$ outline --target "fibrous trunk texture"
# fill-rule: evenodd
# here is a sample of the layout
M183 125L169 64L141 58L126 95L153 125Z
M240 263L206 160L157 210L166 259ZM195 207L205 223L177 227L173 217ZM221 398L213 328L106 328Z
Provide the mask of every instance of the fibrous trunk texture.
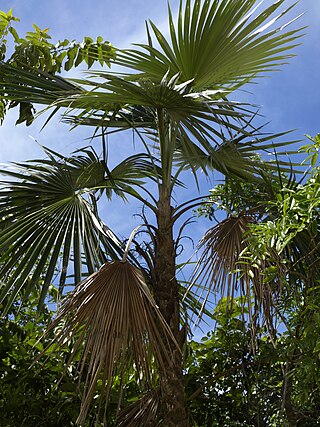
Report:
M170 196L164 192L160 193L157 218L158 229L155 252L156 257L155 262L155 270L156 282L154 288L154 294L156 302L159 307L161 312L180 346L183 344L182 333L180 329L179 285L175 276L175 249L173 235L172 209L170 205ZM163 368L163 372L159 371L160 377L160 412L162 421L161 426L168 427L189 427L188 414L185 403L183 376L182 354L174 344L171 344L173 357L170 364Z

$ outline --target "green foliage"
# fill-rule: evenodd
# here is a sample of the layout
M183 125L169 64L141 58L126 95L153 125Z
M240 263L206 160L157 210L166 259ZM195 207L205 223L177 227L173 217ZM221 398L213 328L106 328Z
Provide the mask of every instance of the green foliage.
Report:
M309 155L308 156L303 163L310 161L312 167L316 166L319 154L320 142L320 134L318 134L314 137L310 136L311 135L306 135L306 137L312 142L302 147L301 147L299 151L301 152L305 152Z
M318 405L320 398L320 317L317 309L320 301L314 297L318 289L313 289L308 304L301 305L300 309L288 311L289 330L278 335L274 344L262 330L256 334L255 354L252 350L252 333L242 316L241 301L235 299L232 309L225 299L220 300L214 313L216 324L214 331L200 341L190 341L188 356L185 362L185 380L190 409L194 426L205 427L226 427L266 425L270 427L278 427L286 422L286 412L283 407L285 382L295 414L299 419L299 427L315 427L320 425L320 411ZM74 426L80 409L80 398L83 385L79 385L76 365L71 365L66 371L65 364L70 354L70 348L68 342L57 351L51 346L39 363L34 364L35 358L49 345L52 334L42 337L53 313L46 305L39 314L36 308L40 288L34 290L25 304L16 303L7 318L1 320L0 355L0 423L4 427L45 425L49 427L61 427ZM137 401L139 393L135 373L127 372L125 385L121 384L119 377L115 378L108 415L108 427L114 426L119 391L122 387L123 407ZM98 400L99 390L85 426L89 426L93 420ZM52 302L57 296L57 289L50 287Z
M314 165L318 150L319 138L315 136L310 143L300 150L308 155L306 161L311 163L311 170L302 182L297 183L293 176L288 177L282 174L272 181L265 179L257 186L229 179L225 185L220 185L212 191L208 203L199 213L210 217L219 209L230 215L254 215L256 220L251 222L248 230L241 238L247 244L237 260L239 270L243 264L250 267L252 274L248 287L254 291L267 290L264 300L264 318L259 310L251 323L255 328L255 355L250 352L252 334L243 320L249 320L245 311L248 302L237 300L235 307L229 316L225 308L222 316L216 314L217 326L213 334L209 336L207 341L199 346L193 343L196 359L194 364L201 376L206 368L209 387L204 388L203 407L196 415L200 419L199 425L211 425L201 418L205 412L207 393L218 406L212 410L212 419L216 420L224 401L232 397L227 411L234 410L235 420L224 410L222 418L229 417L229 425L237 425L239 418L244 417L241 425L260 425L277 426L281 425L320 426L319 394L320 374L319 312L320 300L319 286L320 280L320 201L320 169ZM245 374L253 388L248 391L240 375L242 365L245 365ZM238 361L244 350L232 353L240 344L245 349L246 361ZM236 309L240 304L243 315L235 321ZM236 400L233 396L238 383L242 391ZM254 325L260 321L263 326L267 320L267 331ZM262 287L256 288L254 280L259 275ZM209 367L204 364L213 353L214 359ZM217 374L209 380L209 369ZM229 355L236 366L227 364ZM223 389L226 376L230 384ZM249 403L244 399L252 393ZM255 419L260 413L262 418L259 422ZM226 366L219 364L219 357ZM233 342L230 334L237 337ZM201 352L206 355L200 359ZM229 301L228 309L233 306ZM214 202L218 208L212 206Z
M312 143L303 147L299 150L307 155L302 164L310 160L311 170L299 184L293 175L288 176L279 172L277 176L270 177L262 173L261 179L254 183L228 177L224 184L220 184L210 191L211 195L198 211L199 216L203 215L218 221L217 216L223 216L240 218L249 215L252 219L248 230L242 234L243 249L236 262L244 277L248 272L248 266L250 266L249 274L252 279L259 277L265 286L270 285L272 290L273 298L281 288L286 291L293 286L298 274L303 276L302 281L307 287L315 284L315 280L318 276L319 263L320 211L320 168L313 165L313 157L317 151L317 137ZM306 267L310 269L306 275Z
M65 39L56 43L52 43L49 28L41 29L35 24L33 24L33 31L28 31L24 37L20 37L13 25L20 20L12 15L12 9L7 13L0 11L0 61L4 61L18 68L27 69L30 67L54 75L63 71L67 71L84 63L89 70L94 63L98 62L101 66L105 65L110 67L110 61L115 58L115 50L109 42L104 40L100 35L96 40L86 36L82 42ZM25 122L28 126L32 123L34 116L33 106L30 102L25 103L21 102L19 119L17 120L17 124ZM8 103L2 99L0 105L0 121L3 121L5 115L6 109L15 107L18 104L14 102ZM8 50L13 52L7 57Z
M263 212L265 201L270 198L270 189L273 191L272 187L266 187L266 181L259 181L253 182L242 180L233 179L229 177L225 179L225 183L216 185L210 192L210 195L205 202L198 210L198 215L207 217L211 220L215 219L216 214L222 211L229 215L239 215L246 211L254 210L255 213L260 213L260 204Z
M6 12L0 11L0 59L2 62L5 58L6 53L7 49L7 41L6 37L10 34L13 36L14 40L18 40L19 38L16 31L12 26L13 21L14 22L19 22L19 18L13 16L12 13L12 9L10 9L7 14Z
M309 316L301 337L293 336L287 332L280 333L273 343L263 329L256 333L255 352L252 351L252 332L242 316L241 302L235 298L232 310L226 303L226 299L222 299L215 310L216 326L213 332L208 334L201 342L192 341L186 376L191 411L195 425L201 427L211 427L260 426L277 427L288 424L289 408L301 427L314 427L320 425L319 390L320 372L319 313L316 320ZM289 312L289 321L292 327L301 325L301 311Z
M293 298L291 306L287 311L287 331L278 339L279 343L279 348L286 362L288 386L288 392L290 395L290 402L295 413L303 421L297 425L306 426L315 426L320 425L320 410L319 406L320 396L320 317L319 312L320 300L319 285L302 292L303 296L300 294L300 305ZM317 283L319 283L319 274L318 277Z
M320 176L318 168L314 168L305 183L288 186L285 182L282 188L274 192L274 198L264 203L265 215L261 221L251 225L250 232L246 237L248 245L242 256L246 263L250 264L253 270L261 272L265 284L270 284L278 282L279 289L283 288L286 294L293 292L298 284L307 289L316 285L319 275L320 197ZM263 272L262 265L267 263L268 267ZM297 283L298 276L300 277Z
M213 332L208 334L200 343L193 341L191 345L191 350L187 380L187 387L191 397L191 410L196 426L207 427L233 427L237 426L280 425L271 423L271 418L279 422L280 418L281 384L281 371L279 366L271 367L275 360L276 352L270 341L265 337L260 336L255 355L251 350L252 338L250 330L242 317L239 301L235 300L232 309L224 298L219 303L215 311L216 326ZM198 394L192 395L198 390L202 391Z
M19 426L32 427L38 425L44 425L50 427L57 427L74 426L80 405L79 390L77 384L77 373L75 368L65 371L65 363L69 354L69 349L67 345L60 349L59 354L47 353L47 358L45 362L34 365L35 358L48 344L50 337L42 338L43 333L53 313L46 305L39 313L36 308L39 290L35 288L25 304L15 303L8 317L0 321L1 334L0 339L0 424L4 427L14 427ZM51 286L50 292L51 297L56 297L56 290Z
M110 60L115 58L115 50L108 41L106 41L99 35L96 40L86 36L82 42L65 39L56 43L52 43L49 33L49 28L41 29L35 24L33 24L33 30L26 33L25 37L20 37L12 23L19 21L19 18L13 17L11 8L8 14L0 10L0 39L1 43L0 48L2 55L1 60L6 61L16 66L30 66L52 74L59 73L63 70L69 71L72 67L76 67L84 62L89 69L97 61L102 65L110 66ZM7 59L6 55L9 35L12 35L13 49L13 53Z

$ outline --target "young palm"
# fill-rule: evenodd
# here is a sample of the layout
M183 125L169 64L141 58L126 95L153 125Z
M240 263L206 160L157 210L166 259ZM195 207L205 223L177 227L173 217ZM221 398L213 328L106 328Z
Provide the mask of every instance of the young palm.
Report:
M168 40L151 21L147 28L148 43L129 50L118 50L114 64L124 67L124 73L92 72L88 79L68 80L33 69L17 69L5 64L0 65L0 78L2 86L2 96L10 100L43 104L57 111L61 108L65 109L64 120L73 125L93 126L98 134L132 129L139 135L149 159L149 177L151 173L157 184L157 194L149 195L146 205L155 216L155 226L147 224L152 244L148 244L144 253L138 248L148 267L145 271L145 280L156 303L148 306L159 331L159 338L162 343L159 358L155 357L159 378L159 392L153 394L159 401L154 412L158 425L180 427L190 425L184 397L182 347L185 343L185 329L181 317L181 287L176 276L176 254L177 242L173 232L173 225L194 202L172 208L172 191L180 182L181 173L189 168L197 179L198 169L208 175L212 169L239 179L257 179L256 171L262 168L272 172L277 166L270 162L266 163L254 154L259 150L273 150L276 145L260 135L251 122L251 114L247 107L228 99L230 94L262 73L275 69L291 56L286 52L294 46L300 34L299 30L283 31L286 25L277 26L276 22L291 10L292 6L278 13L285 0L280 0L260 12L255 0L194 0L180 3L178 21L175 25L169 6L169 36ZM32 251L18 273L13 270L15 290L24 284L36 260ZM110 383L114 370L107 362L101 368L104 380ZM1 252L8 246L7 257L15 242L14 237L9 241L5 233L0 243ZM101 371L97 370L89 388L91 395ZM157 425L155 420L144 417L147 425ZM89 403L87 399L81 416L83 420ZM86 234L92 231L85 229L82 245L86 246ZM145 333L150 340L154 333L149 328ZM129 345L131 339L126 335L123 346ZM143 417L143 411L132 410L136 415ZM121 344L116 359L123 354ZM163 320L171 331L168 336ZM129 190L141 200L141 194ZM72 246L75 253L77 246L76 241ZM78 306L72 299L72 309ZM95 366L101 362L96 361L89 362ZM111 182L117 182L110 173ZM159 306L159 316L154 310ZM147 353L143 352L140 357L145 358ZM64 255L64 263L69 259Z

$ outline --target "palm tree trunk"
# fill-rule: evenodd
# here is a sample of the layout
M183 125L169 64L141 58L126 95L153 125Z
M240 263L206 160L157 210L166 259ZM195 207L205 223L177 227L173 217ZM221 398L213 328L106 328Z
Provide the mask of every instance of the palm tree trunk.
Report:
M155 255L155 272L156 282L154 288L154 295L161 312L180 346L183 344L182 333L180 327L179 285L175 277L175 249L173 235L173 230L172 209L170 203L170 192L162 188L159 197L157 217L158 229L156 241ZM160 369L160 401L162 425L166 427L189 427L187 410L185 404L184 388L182 368L182 353L172 344L172 352L173 356L170 364Z

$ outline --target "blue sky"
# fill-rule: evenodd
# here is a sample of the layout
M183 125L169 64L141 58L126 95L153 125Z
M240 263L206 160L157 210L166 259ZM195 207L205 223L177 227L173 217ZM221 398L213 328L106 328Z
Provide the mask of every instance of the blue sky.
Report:
M305 31L306 35L302 40L302 45L295 49L296 57L291 60L289 65L283 66L281 72L275 72L247 88L252 94L239 93L239 98L261 106L260 113L264 115L264 122L270 122L268 130L275 133L291 129L296 129L291 139L302 139L305 133L314 135L320 132L319 108L320 90L320 0L301 0L291 13L291 17L304 13L295 26L309 26ZM100 35L118 47L129 47L130 43L145 41L145 32L144 21L150 17L165 33L167 29L166 23L167 1L163 0L152 1L148 0L96 0L92 2L77 0L26 0L17 0L13 1L3 0L0 6L5 11L12 7L14 15L20 17L21 21L16 27L21 35L32 28L32 23L36 23L41 28L49 27L53 41L66 38L81 41L84 36L96 37ZM43 123L41 119L27 129L24 125L14 126L17 112L11 112L5 123L0 129L0 162L5 162L30 159L41 155L40 149L30 136L43 144L66 154L86 144L83 139L90 136L89 130L77 130L70 133L66 125L55 122L49 125L40 133L39 131ZM140 206L136 203L124 206L122 201L116 201L105 208L106 222L126 238L139 220L134 214L139 212ZM132 137L128 135L109 142L115 160L118 155L124 156L131 151ZM205 221L192 227L191 235L196 239L211 225ZM195 190L191 187L182 194L182 198L186 198L189 192L196 196ZM203 195L211 188L212 184L204 182ZM171 4L173 9L177 10L178 0L173 0ZM288 0L284 3L289 6L294 0ZM270 4L272 0L265 0L264 5ZM193 186L191 179L189 185Z

